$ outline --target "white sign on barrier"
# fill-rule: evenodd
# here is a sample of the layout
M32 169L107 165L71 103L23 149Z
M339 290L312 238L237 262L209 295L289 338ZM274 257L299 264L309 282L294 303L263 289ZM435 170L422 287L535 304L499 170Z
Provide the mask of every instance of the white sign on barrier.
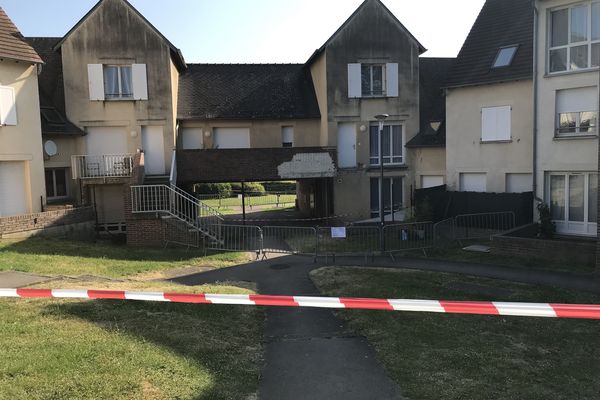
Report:
M331 230L331 237L334 238L346 238L346 228L344 227L332 227Z

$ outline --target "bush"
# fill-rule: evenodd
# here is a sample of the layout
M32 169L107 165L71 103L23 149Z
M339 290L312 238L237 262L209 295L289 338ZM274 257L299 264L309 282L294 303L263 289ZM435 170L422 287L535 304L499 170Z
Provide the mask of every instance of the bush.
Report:
M232 197L232 185L228 183L203 183L201 184L196 184L194 188L195 193L202 194L211 194L218 195L221 197Z
M261 182L261 183L267 192L275 192L292 193L296 193L296 181L276 181L274 182Z
M555 225L552 219L550 208L546 203L541 202L537 205L538 217L539 215L538 232L538 237L549 239L553 238L555 233L556 229Z
M255 182L245 182L245 189L247 196L259 196L264 195L266 191L262 184ZM236 194L241 194L242 189L241 188L241 183L231 183L231 187Z

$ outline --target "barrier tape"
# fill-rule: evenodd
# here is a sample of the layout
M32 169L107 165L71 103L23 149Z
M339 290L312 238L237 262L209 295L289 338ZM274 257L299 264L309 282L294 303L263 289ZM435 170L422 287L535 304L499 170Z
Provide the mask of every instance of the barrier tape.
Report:
M557 318L600 319L600 305L533 303L456 301L399 299L346 298L328 297L284 296L254 295L222 294L199 294L100 290L42 289L21 288L23 289L0 289L0 297L39 298L105 299L122 300L153 301L181 303L245 305L295 307L331 308L342 309L360 309L467 314L507 316L548 317Z

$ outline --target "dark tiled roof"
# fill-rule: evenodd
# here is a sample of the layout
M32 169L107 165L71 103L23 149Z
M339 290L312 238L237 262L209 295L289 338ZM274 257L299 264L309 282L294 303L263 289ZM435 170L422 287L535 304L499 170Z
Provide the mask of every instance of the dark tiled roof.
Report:
M178 114L178 119L277 119L300 118L319 118L320 114L310 72L303 64L189 64L187 71L180 75Z
M420 90L419 96L420 100L420 132L407 143L406 147L445 147L445 98L442 87L455 60L454 58L420 58L419 62ZM439 128L436 130L432 127L432 123L439 123Z
M64 92L64 86L62 70L62 61L61 54L53 49L60 38L45 37L43 38L26 38L27 42L33 47L42 58L44 62L41 73L38 78L40 103L40 107L44 109L55 110L63 121L62 123L50 122L42 113L41 117L43 134L67 134L82 135L83 131L69 121L66 116Z
M17 28L0 6L0 58L4 58L35 63L44 63L38 54L25 40Z
M336 158L336 150L331 148L309 147L294 147L292 148L267 148L233 149L181 150L177 150L177 180L180 185L193 183L208 182L221 182L260 181L264 180L275 181L283 179L279 169L283 163L291 163L295 156L303 154L317 155L328 154L335 168ZM316 168L314 176L305 172L298 176L304 178L317 177L323 173L330 176L336 171L320 171Z
M445 87L454 87L474 85L526 79L532 79L533 63L533 12L531 0L487 0L460 51ZM510 66L497 68L491 68L500 47L518 45L518 49Z

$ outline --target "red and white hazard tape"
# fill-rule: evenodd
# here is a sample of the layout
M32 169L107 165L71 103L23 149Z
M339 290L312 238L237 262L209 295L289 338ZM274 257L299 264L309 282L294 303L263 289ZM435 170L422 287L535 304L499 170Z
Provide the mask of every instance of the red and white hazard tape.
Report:
M287 296L221 294L196 294L99 290L36 289L0 289L0 297L109 299L170 302L181 303L271 306L298 307L361 309L468 314L514 316L592 319L600 319L600 305L536 303L496 302L452 301L397 299L375 299L323 297Z

